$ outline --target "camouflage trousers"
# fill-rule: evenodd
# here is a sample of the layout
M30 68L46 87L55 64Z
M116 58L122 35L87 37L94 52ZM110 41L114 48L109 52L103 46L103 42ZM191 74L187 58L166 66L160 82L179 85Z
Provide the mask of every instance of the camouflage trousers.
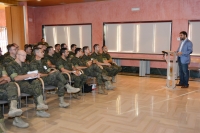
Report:
M37 79L33 79L35 80L30 80L24 81L26 80L16 82L19 84L20 89L22 93L26 93L32 95L33 95L35 104L37 105L38 104L37 101L37 97L41 95L42 95L42 86L41 82Z
M121 67L116 65L117 64L112 63L111 66L103 66L104 69L107 73L107 75L112 77L118 75L116 74L120 72L122 68Z
M79 75L81 76L77 76L73 74L70 74L72 82L73 80L74 82L74 87L77 88L82 88L82 87L85 83L87 79L87 76L84 74ZM67 74L63 74L66 79L69 80L69 78Z
M55 72L50 74L50 75L43 77L42 78L44 82L45 85L52 85L58 87L58 96L60 97L64 96L65 92L65 84L67 84L67 81L63 75L58 71Z
M2 84L0 86L0 100L4 100L7 101L7 99L10 103L11 100L18 100L18 96L17 87L15 83L13 82L8 82L10 83ZM4 118L0 107L0 119Z
M85 69L83 69L85 75L93 77L95 77L97 81L98 85L100 85L104 84L104 81L102 75L103 71L98 65L94 64L91 65L91 66Z

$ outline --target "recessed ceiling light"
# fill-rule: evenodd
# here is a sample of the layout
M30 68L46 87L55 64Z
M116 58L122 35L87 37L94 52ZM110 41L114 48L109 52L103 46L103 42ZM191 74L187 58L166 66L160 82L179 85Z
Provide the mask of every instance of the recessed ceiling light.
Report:
M42 0L38 0L36 1L40 1Z
M2 2L0 2L0 5L6 5Z

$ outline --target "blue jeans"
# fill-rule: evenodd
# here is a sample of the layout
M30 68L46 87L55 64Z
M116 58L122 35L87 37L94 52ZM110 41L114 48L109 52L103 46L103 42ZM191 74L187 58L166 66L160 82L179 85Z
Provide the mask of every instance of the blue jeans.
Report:
M180 79L179 84L183 85L184 86L188 86L189 84L188 83L189 79L189 75L188 64L182 64L179 56L178 58L179 72Z

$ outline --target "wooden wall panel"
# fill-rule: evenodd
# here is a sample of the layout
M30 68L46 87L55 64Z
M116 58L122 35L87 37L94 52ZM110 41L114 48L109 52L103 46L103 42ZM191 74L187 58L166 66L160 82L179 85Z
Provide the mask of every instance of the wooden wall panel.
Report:
M8 30L9 28L8 33L8 37L9 43L15 43L19 45L20 49L23 49L23 47L25 43L25 37L24 22L24 18L23 7L21 6L13 6L9 7L5 7L9 9L6 9L6 22ZM7 22L7 21L11 21L9 22ZM10 11L10 16L9 14Z

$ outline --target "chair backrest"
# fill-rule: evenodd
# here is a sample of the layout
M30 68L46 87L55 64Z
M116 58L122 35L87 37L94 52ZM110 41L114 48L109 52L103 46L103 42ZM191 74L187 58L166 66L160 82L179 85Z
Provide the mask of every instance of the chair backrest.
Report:
M200 59L196 58L191 58L191 60L189 66L190 67L195 67L200 69Z

